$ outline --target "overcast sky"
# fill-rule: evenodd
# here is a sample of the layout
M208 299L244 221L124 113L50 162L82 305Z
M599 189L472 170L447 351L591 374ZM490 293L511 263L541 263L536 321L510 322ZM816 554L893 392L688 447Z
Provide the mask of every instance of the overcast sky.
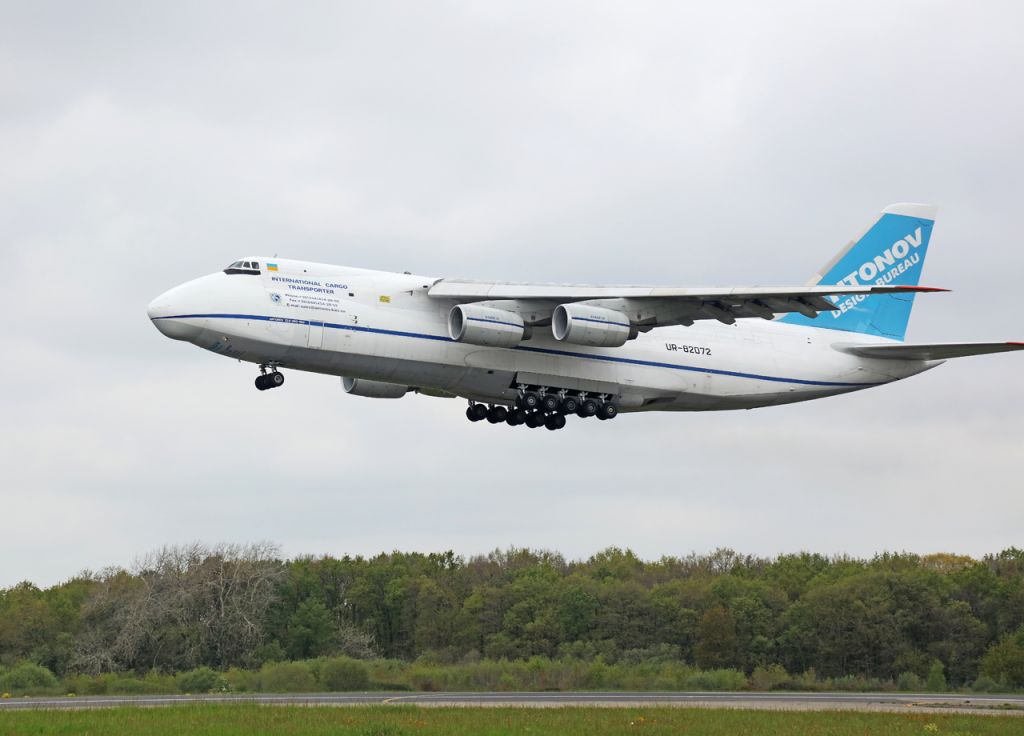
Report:
M468 555L510 545L551 548L577 558L616 544L648 558L728 547L764 555L803 550L866 555L883 550L981 554L1024 543L1024 355L959 360L902 383L817 402L746 412L624 416L612 423L578 422L555 434L467 423L462 402L414 396L392 402L346 396L335 378L293 372L281 391L255 392L255 369L162 337L147 320L144 307L159 292L252 253L438 276L679 285L800 284L890 202L920 201L940 207L923 281L954 292L918 298L908 341L1024 339L1021 303L1024 257L1018 217L1024 202L1024 10L1018 2L507 3L92 3L0 2L0 246L7 275L0 433L0 587L26 579L49 585L84 569L124 564L164 543L272 540L288 555L451 550Z

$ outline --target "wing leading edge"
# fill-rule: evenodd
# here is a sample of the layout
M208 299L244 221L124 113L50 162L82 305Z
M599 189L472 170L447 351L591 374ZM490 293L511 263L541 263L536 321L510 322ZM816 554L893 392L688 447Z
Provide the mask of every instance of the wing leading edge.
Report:
M630 324L642 330L678 324L689 325L698 320L717 320L729 325L741 318L773 319L780 314L797 313L813 318L822 312L843 310L843 298L880 294L948 291L929 287L897 285L766 287L691 288L496 282L440 279L427 290L430 297L453 301L459 304L481 303L521 315L527 325L542 325L550 323L553 310L560 304L578 303L620 312L629 319Z

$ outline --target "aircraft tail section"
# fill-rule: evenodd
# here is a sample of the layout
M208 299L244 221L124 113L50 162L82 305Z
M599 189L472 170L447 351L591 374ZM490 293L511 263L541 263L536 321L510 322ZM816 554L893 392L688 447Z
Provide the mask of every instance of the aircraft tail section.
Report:
M926 344L872 344L868 345L846 344L838 344L834 346L838 350L863 357L886 359L913 360L939 360L1019 350L1024 350L1024 342L998 342L994 343L948 343Z
M894 204L886 207L865 233L845 247L809 281L809 285L918 285L935 219L936 207L920 204ZM879 295L853 295L845 297L831 297L838 309L812 319L800 314L790 314L780 318L782 322L870 335L899 340L904 339L914 300L914 292Z

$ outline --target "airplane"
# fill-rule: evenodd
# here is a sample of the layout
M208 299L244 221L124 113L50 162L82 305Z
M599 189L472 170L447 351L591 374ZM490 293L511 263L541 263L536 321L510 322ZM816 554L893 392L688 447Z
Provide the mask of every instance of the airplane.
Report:
M864 233L842 249L803 286L702 288L502 282L428 277L258 256L244 257L223 270L182 284L157 297L148 307L148 316L163 335L260 367L255 385L261 392L284 385L283 368L339 376L346 394L392 400L410 393L469 400L466 415L469 421L560 430L571 416L609 420L621 413L747 409L811 400L883 385L929 370L952 358L1024 349L1024 342L909 344L903 341L916 294L947 291L918 285L937 212L931 205L895 204L885 208Z

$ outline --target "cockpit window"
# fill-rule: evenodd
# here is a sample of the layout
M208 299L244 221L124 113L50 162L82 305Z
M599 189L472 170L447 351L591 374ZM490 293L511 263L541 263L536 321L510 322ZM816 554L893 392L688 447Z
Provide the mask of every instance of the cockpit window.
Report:
M259 275L259 263L256 261L235 261L223 270L225 274L232 275L242 274L249 275Z

